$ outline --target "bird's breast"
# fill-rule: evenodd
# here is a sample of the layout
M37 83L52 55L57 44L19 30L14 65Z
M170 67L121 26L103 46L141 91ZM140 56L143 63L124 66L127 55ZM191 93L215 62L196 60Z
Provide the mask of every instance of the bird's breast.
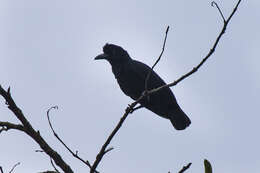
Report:
M127 68L127 67L122 66L120 67L112 67L113 72L118 83L122 91L128 96L135 100L138 99L144 90L144 81L137 77L133 71L131 71L131 68Z

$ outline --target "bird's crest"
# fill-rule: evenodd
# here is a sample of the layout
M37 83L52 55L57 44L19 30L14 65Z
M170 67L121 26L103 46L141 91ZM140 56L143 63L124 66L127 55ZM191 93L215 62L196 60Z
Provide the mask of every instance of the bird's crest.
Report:
M125 51L122 47L112 44L106 43L103 48L104 55L105 54L106 54L110 56L110 60L118 59L119 61L119 58L121 62L123 60L127 60L131 59L127 52L128 51Z

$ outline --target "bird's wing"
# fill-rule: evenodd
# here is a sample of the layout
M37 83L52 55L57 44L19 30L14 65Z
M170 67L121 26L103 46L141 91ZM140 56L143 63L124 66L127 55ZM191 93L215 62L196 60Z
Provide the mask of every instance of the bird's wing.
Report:
M146 78L149 73L151 69L150 67L145 64L138 61L133 60L131 67L131 71L136 75L133 75L137 78L136 81L139 81L137 85L134 86L139 89L139 93L142 94L144 92L145 88L145 82ZM149 104L158 105L164 104L166 105L170 104L171 105L176 103L177 102L175 97L170 88L165 88L153 94L149 97L151 97L150 102ZM147 84L147 89L149 90L157 88L166 84L163 80L156 72L152 71ZM136 98L137 99L140 95ZM151 99L154 98L153 100ZM141 82L141 86L140 84Z
M135 74L135 76L141 80L143 84L143 86L144 88L146 77L147 79L147 76L151 70L151 68L145 64L141 62L134 60L132 62L131 69ZM159 87L166 84L156 73L157 72L152 71L148 81L148 89L151 89Z

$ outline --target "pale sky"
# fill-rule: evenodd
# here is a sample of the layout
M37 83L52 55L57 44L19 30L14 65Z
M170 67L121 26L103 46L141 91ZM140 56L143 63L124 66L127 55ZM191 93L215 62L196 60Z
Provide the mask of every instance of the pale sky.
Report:
M151 66L160 53L166 27L170 26L165 52L155 71L167 82L172 82L196 66L211 48L222 27L222 20L216 8L210 6L211 1L179 1L173 0L151 1L125 0L127 1L111 0L107 1L101 0L92 1L84 0L38 0L1 0L0 6L0 84L5 88L11 87L11 94L28 119L54 149L58 151L76 173L88 172L89 168L71 156L52 134L47 121L46 112L49 107L58 105L60 109L51 111L51 117L55 130L71 149L79 151L79 155L92 163L101 147L124 112L127 105L133 102L120 89L112 73L110 65L104 61L93 61L94 57L102 52L102 48L105 43L118 44L128 51L132 58L143 62ZM208 159L212 164L214 172L228 173L232 172L241 173L247 172L256 173L260 172L259 105L260 74L259 63L260 22L259 0L242 1L239 8L231 21L214 54L200 70L171 89L185 113L190 117L192 124L185 131L176 131L168 120L164 119L145 109L139 110L130 115L111 143L115 149L105 155L98 168L99 172L122 172L126 173L139 172L159 173L178 172L184 165L193 162L188 172L204 172L203 159ZM21 162L14 172L33 173L52 169L48 156L43 153L36 153L39 147L31 138L19 131L12 130L0 133L0 164L7 173L15 163ZM0 112L0 121L19 122L10 111L1 97ZM226 17L230 14L238 0L221 1L217 1Z

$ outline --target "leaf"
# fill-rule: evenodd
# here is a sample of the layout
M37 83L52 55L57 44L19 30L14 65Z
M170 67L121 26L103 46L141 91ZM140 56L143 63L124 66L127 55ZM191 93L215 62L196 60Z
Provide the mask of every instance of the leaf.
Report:
M212 167L209 161L205 159L204 160L205 173L212 173Z

